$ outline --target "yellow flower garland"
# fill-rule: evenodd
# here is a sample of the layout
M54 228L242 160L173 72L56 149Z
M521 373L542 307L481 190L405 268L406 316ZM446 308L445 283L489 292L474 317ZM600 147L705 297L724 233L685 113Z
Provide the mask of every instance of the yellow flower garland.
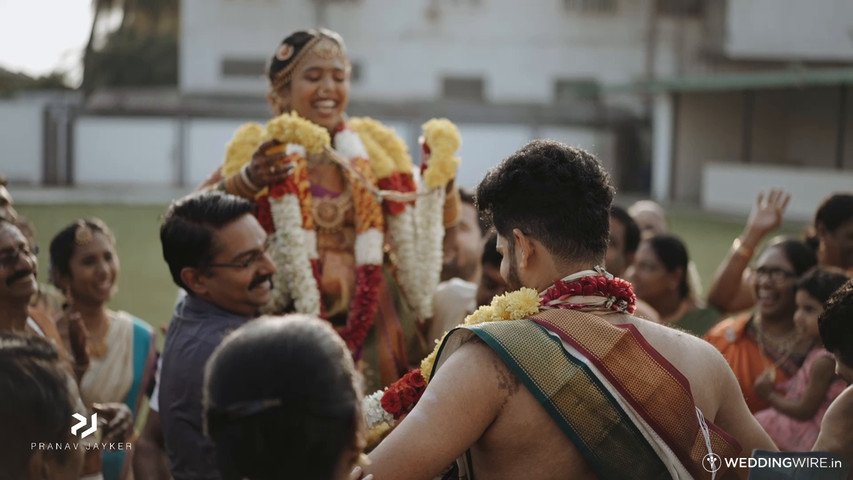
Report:
M481 307L465 319L462 326L469 326L489 322L519 320L538 313L541 300L537 290L524 287L518 290L494 297L490 305ZM447 334L446 332L436 343L434 350L420 363L421 374L425 380L429 382L438 351Z
M428 166L423 175L426 186L431 189L445 187L449 181L455 177L460 160L455 154L461 144L461 137L457 127L449 120L444 118L430 120L422 126L426 143L430 149L430 157Z
M226 157L221 172L224 177L228 177L239 172L243 165L249 162L253 153L261 143L261 139L265 133L264 127L257 123L251 122L242 125L237 129L226 148Z
M284 144L295 143L303 146L308 154L315 154L322 153L326 147L330 147L331 141L329 133L326 129L300 117L295 111L288 114L283 114L271 120L267 123L265 135L262 137L262 141L274 139Z
M412 173L412 161L407 146L396 134L394 130L369 117L356 117L350 119L347 124L352 129L358 133L367 151L376 178L381 179L389 176L395 171L408 174Z

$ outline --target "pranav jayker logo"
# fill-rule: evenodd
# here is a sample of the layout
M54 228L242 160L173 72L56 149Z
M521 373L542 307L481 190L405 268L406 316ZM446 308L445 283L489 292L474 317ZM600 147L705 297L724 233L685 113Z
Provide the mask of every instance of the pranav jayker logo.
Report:
M79 430L87 426L87 419L85 416L75 413L72 416L79 422L71 428L71 434L76 435ZM91 427L85 430L80 433L80 438L83 439L96 432L98 419L97 418L97 413L93 413L91 417Z

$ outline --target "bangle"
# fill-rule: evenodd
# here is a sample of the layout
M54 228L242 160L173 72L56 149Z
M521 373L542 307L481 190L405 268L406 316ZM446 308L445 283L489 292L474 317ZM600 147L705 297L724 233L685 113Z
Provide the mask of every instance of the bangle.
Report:
M735 254L737 254L747 259L753 258L754 251L744 245L739 237L736 237L733 242L732 245Z
M248 168L249 164L246 162L240 170L240 177L247 188L254 193L255 193L261 190L261 188L255 185L251 180L248 172Z

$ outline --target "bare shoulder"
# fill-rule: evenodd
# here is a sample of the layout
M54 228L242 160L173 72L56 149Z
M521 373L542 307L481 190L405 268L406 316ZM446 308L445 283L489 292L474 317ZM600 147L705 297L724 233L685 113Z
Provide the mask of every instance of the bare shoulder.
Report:
M703 368L728 369L728 364L716 348L706 341L680 329L656 323L640 318L626 315L624 318L628 319L651 345L662 354L671 362L676 364L682 361L692 364L702 364Z
M853 386L849 386L831 403L826 412L822 424L822 428L829 428L841 426L845 423L849 424L853 422ZM849 435L853 438L853 431L849 431Z
M853 460L853 386L848 386L832 403L827 410L822 421L819 436L813 448L816 451L825 451L841 455L849 460Z
M721 398L733 394L741 395L729 365L719 351L708 342L684 331L669 326L658 324L639 318L625 316L634 320L630 321L649 344L688 379L699 407L709 413L718 410Z
M436 379L446 374L448 383L459 381L473 382L481 388L485 388L496 391L505 397L517 393L521 385L519 380L493 350L483 341L475 335L471 335L450 355L443 366L437 371Z

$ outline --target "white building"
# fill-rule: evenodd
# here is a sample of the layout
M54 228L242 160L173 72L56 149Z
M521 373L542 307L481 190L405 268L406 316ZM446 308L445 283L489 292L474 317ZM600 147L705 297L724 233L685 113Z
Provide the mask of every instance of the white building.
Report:
M846 0L732 0L705 3L705 37L701 49L693 53L697 61L679 75L646 83L640 88L654 94L653 196L661 199L701 204L707 209L740 212L748 211L758 190L782 185L793 194L789 217L810 218L821 200L834 191L853 191L853 111L850 107L849 85L853 82L853 2Z
M702 202L711 209L748 209L758 188L776 183L810 192L805 203L792 208L813 211L814 198L822 197L829 184L822 180L846 181L853 168L848 84L853 81L853 1L837 0L405 0L181 0L179 92L101 92L90 101L85 112L74 116L68 159L49 157L56 148L47 148L22 180L43 183L48 166L54 165L52 182L193 185L220 163L225 144L240 122L267 119L265 63L283 37L293 31L323 25L343 34L354 66L349 113L375 117L395 127L414 152L421 122L443 115L458 123L463 136L460 183L473 187L488 168L532 138L552 138L587 148L603 159L623 191L649 192L662 201ZM820 180L820 188L809 187L812 178ZM46 129L57 123L47 114Z

